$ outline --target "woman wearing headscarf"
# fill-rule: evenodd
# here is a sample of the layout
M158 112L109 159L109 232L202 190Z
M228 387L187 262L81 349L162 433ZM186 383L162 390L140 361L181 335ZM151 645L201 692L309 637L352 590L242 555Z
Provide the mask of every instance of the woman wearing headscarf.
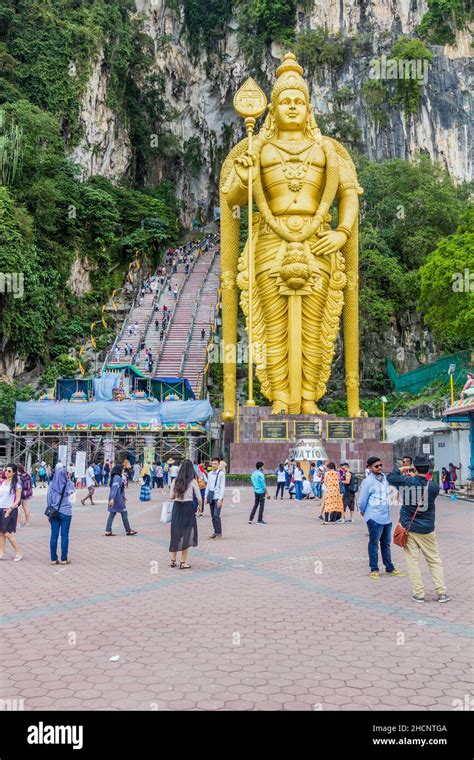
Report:
M444 495L448 496L451 486L449 473L446 467L443 467L441 472L441 476L442 490L443 488Z
M72 516L72 510L71 495L74 491L74 484L68 479L66 470L63 465L58 463L55 468L54 475L48 489L46 501L47 506L59 509L58 516L49 518L51 528L50 549L51 564L55 565L60 564L71 564L68 558L69 536L70 527ZM61 558L58 562L57 546L59 535L61 535Z
M14 536L16 529L18 514L18 508L21 501L22 485L17 473L17 466L14 464L8 464L4 471L5 477L0 486L0 560L4 560L5 538L8 540L15 552L15 556L13 561L19 561L23 559L18 545Z
M140 475L143 480L144 484L150 486L151 481L150 464L148 463L144 463L142 468L140 472Z
M145 462L141 470L140 475L143 479L143 485L141 486L139 499L143 502L144 501L151 501L151 491L150 484L151 482L150 465Z
M179 569L187 569L191 567L187 560L190 546L196 547L198 543L198 535L196 515L193 506L193 495L199 502L201 496L193 464L190 460L186 459L182 463L177 476L171 484L170 495L170 500L174 500L171 523L171 537L169 550L171 554L171 567L176 567L177 552L182 551Z
M137 531L132 530L129 523L126 505L125 488L125 484L122 476L123 470L123 465L115 465L112 470L111 475L109 496L108 503L108 508L109 514L107 522L105 536L112 536L117 535L112 532L112 525L117 512L121 514L123 525L127 535L136 535Z

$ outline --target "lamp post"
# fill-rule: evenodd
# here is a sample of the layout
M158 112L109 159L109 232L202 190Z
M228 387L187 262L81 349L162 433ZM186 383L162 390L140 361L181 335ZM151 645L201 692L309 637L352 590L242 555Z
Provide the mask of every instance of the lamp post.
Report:
M454 374L456 369L456 365L451 363L448 370L448 374L450 379L450 386L451 406L455 405L454 404Z
M387 403L387 398L384 396L381 397L382 407L382 442L385 442L385 406Z

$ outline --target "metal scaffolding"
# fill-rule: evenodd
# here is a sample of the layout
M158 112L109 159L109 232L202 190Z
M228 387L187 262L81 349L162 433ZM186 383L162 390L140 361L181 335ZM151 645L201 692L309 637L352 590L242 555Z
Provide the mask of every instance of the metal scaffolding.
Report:
M181 460L188 457L196 462L206 461L210 458L212 450L211 432L175 431L144 432L140 431L108 431L104 433L89 431L38 431L33 432L27 431L16 431L10 434L13 441L13 462L22 463L28 470L35 463L43 460L52 465L58 460L59 446L67 446L68 465L74 462L77 452L85 451L87 463L100 463L108 459L120 462L131 457L136 461L143 461L145 454L152 455L154 461L165 461L170 458Z

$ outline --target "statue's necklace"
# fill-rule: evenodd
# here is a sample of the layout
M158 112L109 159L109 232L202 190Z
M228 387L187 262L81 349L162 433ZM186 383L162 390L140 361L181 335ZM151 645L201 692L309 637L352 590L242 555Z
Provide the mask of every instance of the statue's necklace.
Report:
M311 146L312 142L310 141L305 141L302 145L300 141L286 140L278 140L273 143L274 146L282 150L290 155L298 155L306 151Z
M302 153L310 147L310 143L296 153L291 153L285 148L281 147L274 143L274 146L279 154L282 168L286 178L288 187L291 192L297 193L302 189L305 176L308 168L309 162L313 154L314 150L309 150L308 154L304 161L297 153ZM290 154L290 158L286 159L282 156L280 149Z

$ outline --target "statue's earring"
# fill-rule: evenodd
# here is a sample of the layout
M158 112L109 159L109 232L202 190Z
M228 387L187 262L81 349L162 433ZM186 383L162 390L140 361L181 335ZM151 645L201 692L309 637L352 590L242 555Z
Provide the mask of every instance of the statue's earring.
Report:
M268 106L268 112L264 122L263 129L264 139L268 141L269 140L273 139L276 133L276 123L271 102Z

